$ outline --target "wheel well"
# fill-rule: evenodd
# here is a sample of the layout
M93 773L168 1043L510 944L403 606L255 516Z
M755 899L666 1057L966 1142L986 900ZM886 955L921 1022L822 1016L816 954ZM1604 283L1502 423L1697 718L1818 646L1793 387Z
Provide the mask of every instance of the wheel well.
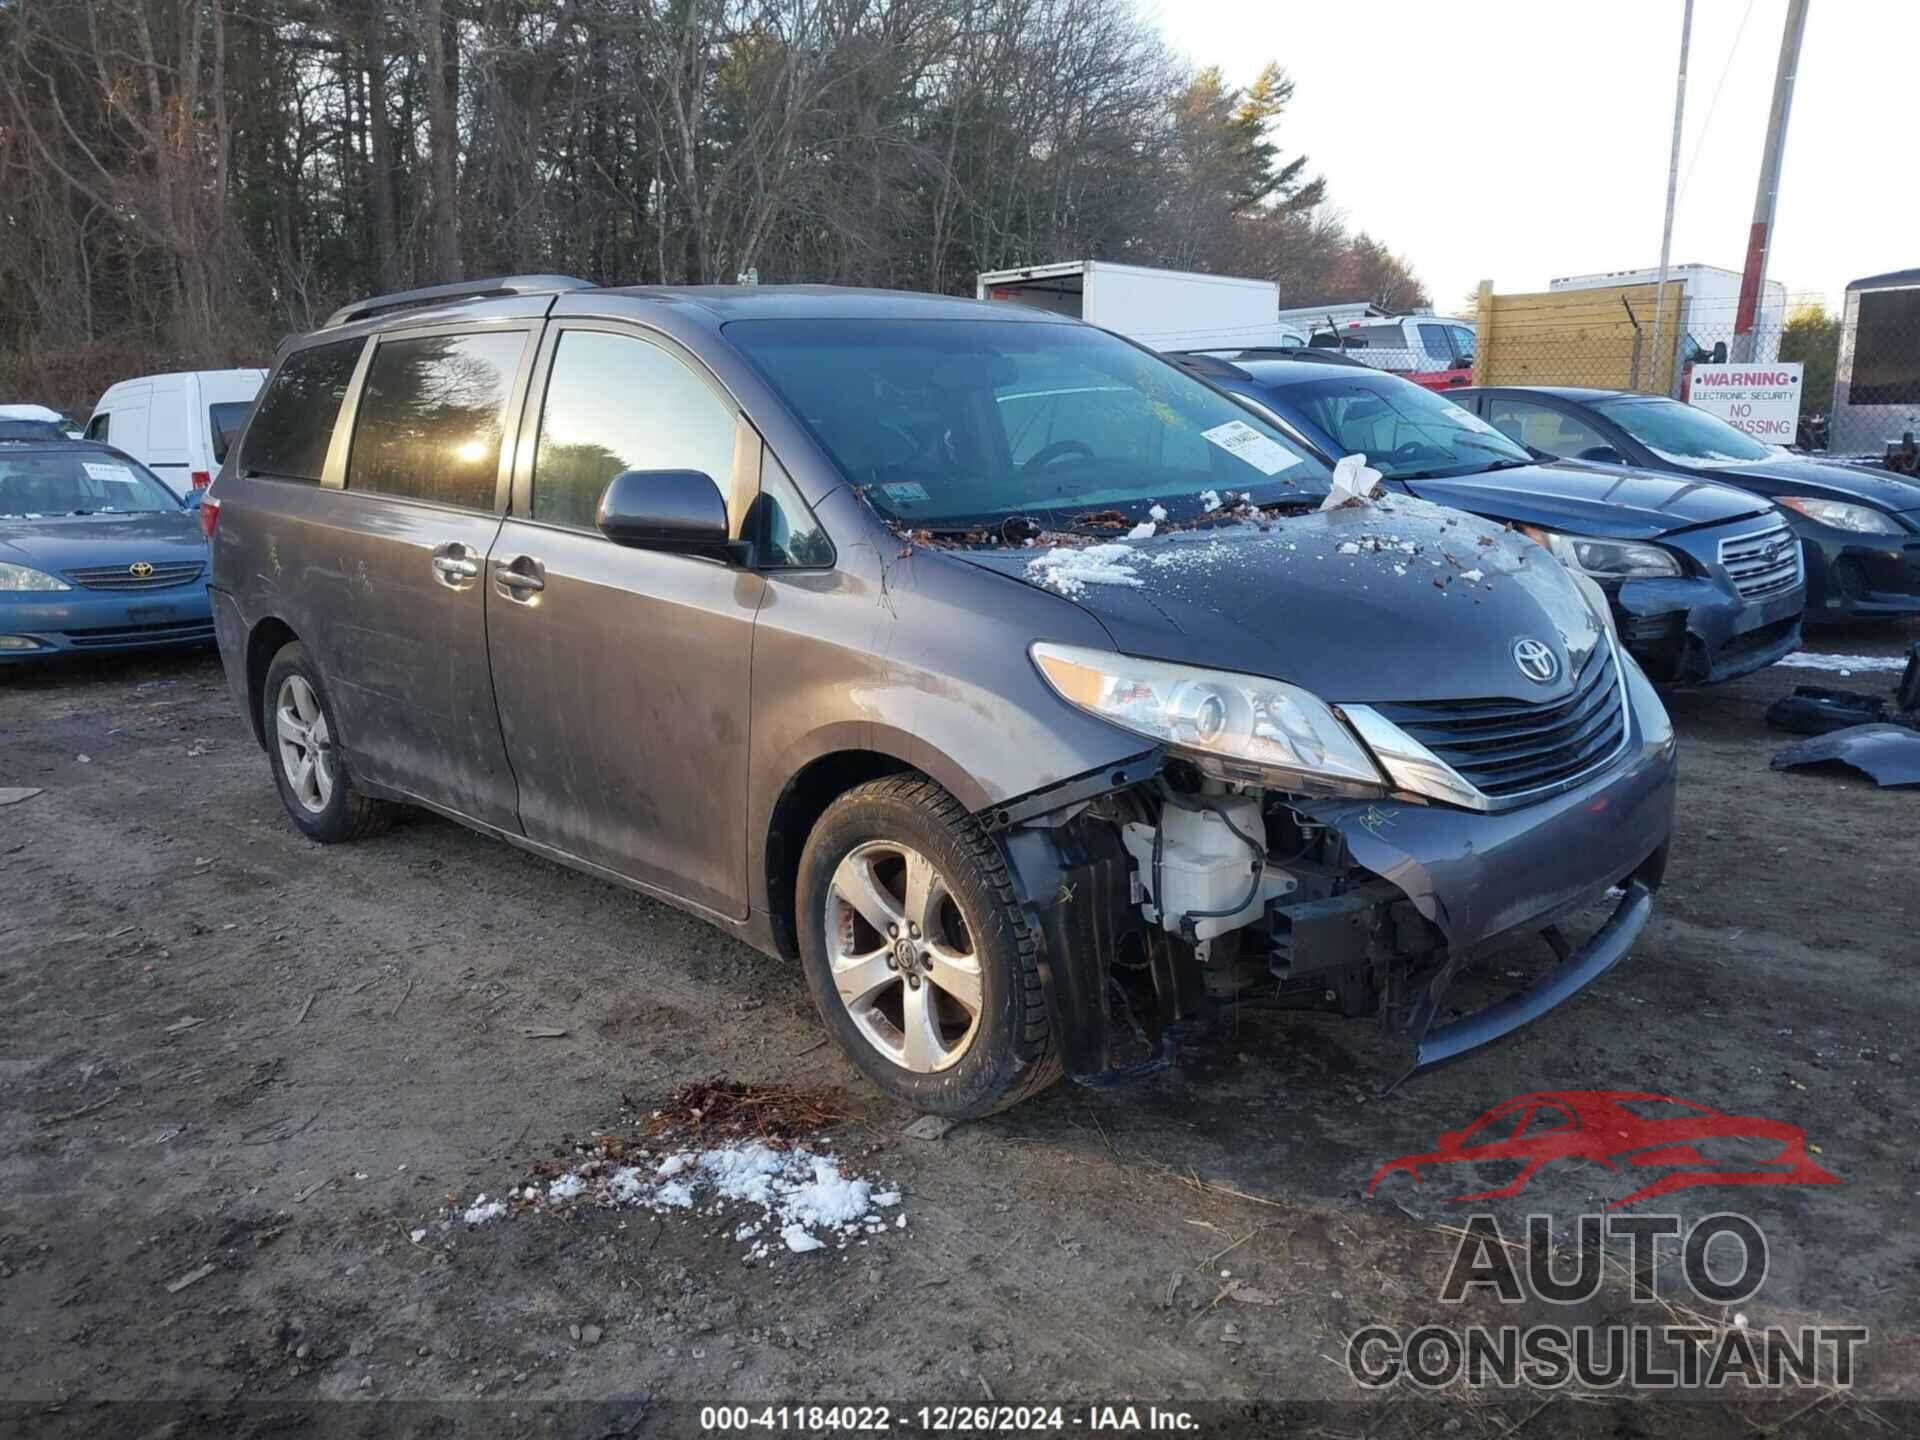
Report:
M275 655L287 644L299 638L289 625L276 618L269 617L257 624L249 636L246 655L246 671L249 720L257 740L264 748L267 743L262 720L262 703L267 672Z
M780 953L791 959L799 958L795 893L801 854L812 829L833 801L849 790L883 776L909 771L913 768L891 756L869 751L844 751L823 756L808 764L790 781L777 802L770 821L765 850L768 907L773 936Z

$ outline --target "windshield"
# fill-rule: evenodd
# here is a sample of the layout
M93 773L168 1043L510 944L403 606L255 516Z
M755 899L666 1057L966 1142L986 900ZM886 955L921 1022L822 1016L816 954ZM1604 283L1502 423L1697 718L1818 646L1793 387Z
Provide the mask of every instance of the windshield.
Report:
M68 439L63 427L57 422L34 419L19 419L0 416L0 440Z
M881 512L912 526L956 526L1014 515L1137 509L1147 513L1156 502L1177 518L1219 508L1228 492L1247 493L1255 504L1318 499L1330 484L1326 467L1266 423L1171 365L1102 331L1077 325L965 320L770 320L733 322L724 332L801 417L839 466Z
M1718 418L1686 404L1666 399L1624 399L1597 402L1596 409L1642 444L1666 460L1708 463L1737 463L1773 459L1773 450Z
M118 514L179 510L181 504L162 483L134 462L104 453L44 453L0 454L0 520L71 514Z
M1469 411L1414 383L1366 374L1353 379L1323 380L1288 386L1278 394L1308 422L1333 439L1343 454L1365 453L1369 465L1388 477L1407 479L1467 474L1532 462L1528 452Z

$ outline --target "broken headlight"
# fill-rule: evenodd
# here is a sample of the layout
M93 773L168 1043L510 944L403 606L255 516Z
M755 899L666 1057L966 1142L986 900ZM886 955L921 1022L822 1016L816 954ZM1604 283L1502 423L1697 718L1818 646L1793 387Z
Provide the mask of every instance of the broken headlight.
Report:
M1217 779L1284 790L1355 796L1383 795L1386 781L1349 729L1314 694L1279 681L1145 660L1102 650L1038 643L1031 647L1032 658L1051 687L1069 703L1115 724L1165 744Z
M1548 549L1570 570L1601 580L1621 580L1637 578L1666 578L1678 576L1683 572L1674 554L1658 545L1565 534L1527 525L1523 531Z

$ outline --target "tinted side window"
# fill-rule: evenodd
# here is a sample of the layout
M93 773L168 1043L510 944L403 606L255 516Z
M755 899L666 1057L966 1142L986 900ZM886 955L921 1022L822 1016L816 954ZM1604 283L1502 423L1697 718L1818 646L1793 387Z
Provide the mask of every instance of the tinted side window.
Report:
M84 433L88 440L106 441L110 419L110 412L104 412L90 419Z
M676 356L644 339L577 329L561 333L552 361L542 413L532 480L531 519L558 525L592 529L599 499L611 477L626 470L692 470L707 474L725 494L730 492L736 420L732 407Z
M524 345L524 336L513 331L481 334L441 335L379 342L360 399L347 480L348 488L476 509L494 508L503 412Z
M1537 404L1494 396L1488 402L1487 417L1495 427L1512 439L1551 456L1562 458L1576 456L1587 450L1611 446L1610 442L1591 426L1570 415Z
M833 563L834 551L831 542L802 499L785 470L769 450L763 450L761 490L754 507L759 565L767 569L826 567Z
M243 457L245 469L262 474L319 482L337 417L364 343L358 339L311 347L288 355L258 400L258 413Z
M213 457L216 464L223 463L232 444L242 430L252 402L220 402L209 405L209 425Z
M1417 327L1423 350L1429 355L1443 362L1449 361L1453 354L1450 342L1448 327L1437 324L1422 324Z

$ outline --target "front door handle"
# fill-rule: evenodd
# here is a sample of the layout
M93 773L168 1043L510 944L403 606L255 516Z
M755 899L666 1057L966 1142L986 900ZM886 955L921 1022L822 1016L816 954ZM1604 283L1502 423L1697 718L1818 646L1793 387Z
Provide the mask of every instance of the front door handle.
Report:
M480 566L476 552L469 546L461 542L446 542L432 551L431 564L435 579L449 588L457 590L465 588L467 583L478 575Z
M545 584L544 563L531 555L520 554L499 562L494 571L495 589L503 598L525 604L532 604Z

